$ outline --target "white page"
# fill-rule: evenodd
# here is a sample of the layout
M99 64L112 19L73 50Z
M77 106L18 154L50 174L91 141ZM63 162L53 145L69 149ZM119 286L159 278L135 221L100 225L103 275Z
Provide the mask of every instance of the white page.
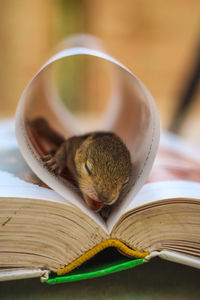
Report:
M42 186L42 182L35 176L26 163L21 155L19 151L17 142L14 133L14 120L4 120L0 122L0 198L12 198L35 199L44 200L65 203L68 205L72 205L72 204L67 197L65 199L53 190ZM105 222L101 219L99 215L93 217L98 224L106 231Z
M174 262L186 265L200 269L200 259L198 258L187 255L180 253L167 250L164 250L160 251L156 251L149 254L145 259L149 260L157 256L158 256L163 259Z
M49 278L49 272L48 270L34 269L7 269L5 270L0 270L0 281L16 280L23 279L34 278L41 277L41 280L45 280Z
M1 171L0 172L0 198L15 198L32 199L45 200L64 203L68 203L68 205L71 205L69 201L63 199L62 197L52 190L47 188L41 187L31 183L26 182L16 177L12 174L7 172Z
M110 221L113 225L124 210L129 204L133 198L143 185L150 171L157 151L159 140L159 120L157 111L154 101L152 97L145 87L134 74L115 59L100 50L95 39L82 36L75 36L72 43L69 42L70 48L62 50L52 57L37 73L26 88L20 100L16 115L16 135L21 152L34 173L64 198L66 198L81 209L91 217L96 219L96 215L92 211L88 209L84 201L68 186L58 178L48 171L41 163L41 155L38 151L38 144L27 128L27 123L40 117L48 121L51 126L66 138L78 133L83 133L67 109L65 113L54 89L48 88L48 84L51 84L51 69L54 64L65 59L70 59L82 56L86 56L102 63L110 64L113 81L112 91L118 87L117 93L112 92L110 103L106 109L102 121L99 126L98 130L114 131L124 142L127 146L130 152L134 170L134 175L132 179L130 192L118 205L114 207L110 217ZM37 109L37 104L39 108L39 115ZM48 73L50 77L48 82ZM54 105L51 104L55 101Z
M190 198L199 198L200 170L200 156L197 148L194 147L174 134L167 132L162 132L160 146L156 158L148 179L148 183L154 183L145 185L136 197L133 197L131 202L126 211L132 208L155 201L167 199L183 197ZM109 229L111 232L113 224L108 222ZM192 191L195 186L195 193L193 196ZM117 221L118 220L114 220L113 223Z
M176 180L178 181L169 181L157 182L146 184L145 184L141 190L136 196L132 202L127 208L126 211L128 211L137 207L147 204L155 202L160 200L175 199L200 199L200 183L198 183L187 181L181 181Z
M200 183L196 183L196 182L176 180L177 181L166 181L156 182L145 184L139 192L133 199L129 206L125 209L123 214L136 208L144 205L154 203L157 201L159 201L171 199L196 199L200 201ZM112 230L114 224L108 223L107 225L109 234Z

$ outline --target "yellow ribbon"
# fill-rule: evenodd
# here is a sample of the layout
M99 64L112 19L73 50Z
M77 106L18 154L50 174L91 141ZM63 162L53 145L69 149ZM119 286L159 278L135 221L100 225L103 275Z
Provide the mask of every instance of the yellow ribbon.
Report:
M64 267L57 270L57 275L63 275L71 271L82 264L83 263L91 258L104 249L110 247L115 247L121 252L125 255L130 257L137 258L145 258L148 254L149 256L149 252L141 252L134 250L130 248L120 241L113 239L109 239L102 242L91 249L82 255L71 263Z

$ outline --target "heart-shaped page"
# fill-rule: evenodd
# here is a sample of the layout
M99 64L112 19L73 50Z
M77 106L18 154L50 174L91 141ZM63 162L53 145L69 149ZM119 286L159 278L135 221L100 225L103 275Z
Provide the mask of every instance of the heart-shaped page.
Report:
M115 133L123 140L130 152L133 170L127 193L121 196L113 207L110 217L118 218L145 182L151 169L158 147L160 130L158 115L153 98L138 78L129 70L116 60L102 51L101 43L95 37L80 35L68 39L62 44L62 48L51 58L44 65L37 73L26 88L19 102L16 117L16 134L21 152L31 168L46 184L73 204L77 206L92 217L95 215L86 205L80 194L76 183L68 172L64 172L61 176L57 176L46 168L42 162L41 157L49 153L54 153L64 140L72 136L94 131L110 131Z

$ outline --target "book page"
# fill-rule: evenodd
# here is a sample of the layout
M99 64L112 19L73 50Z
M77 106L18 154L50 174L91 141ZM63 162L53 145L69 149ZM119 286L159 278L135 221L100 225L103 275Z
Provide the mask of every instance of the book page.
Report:
M153 252L148 256L145 258L148 260L154 257L158 256L163 259L178 263L194 267L200 269L200 259L196 257L188 255L181 253L176 252L176 251L175 251L164 250L156 252L158 251Z
M200 199L200 183L188 181L176 180L177 181L174 180L170 181L163 181L146 184L144 186L141 190L136 196L132 202L128 207L126 211L126 212L140 206L158 201L162 200L171 199Z
M14 132L14 120L6 120L0 122L0 198L12 198L35 199L51 201L60 203L64 203L71 206L71 202L64 198L54 191L36 176L27 164L21 154L18 147ZM106 231L105 222L97 215L94 221L98 224Z
M174 251L198 257L200 257L200 242L199 235L200 221L199 217L200 213L200 201L199 197L200 185L196 183L184 181L173 181L169 182L165 182L151 183L144 186L144 187L137 196L134 203L137 207L134 207L121 217L112 231L112 237L121 240L126 241L128 245L141 251L149 251L147 252L167 250Z
M197 182L200 182L200 158L199 149L192 146L177 136L166 132L161 135L161 141L158 153L155 160L154 165L151 171L147 182L155 182L169 180L185 180Z
M164 133L161 137L161 142L158 153L146 184L142 189L140 194L135 198L127 209L128 210L141 205L151 202L164 199L182 198L195 199L200 199L200 156L198 152L198 149L193 147L175 135L168 133Z
M161 200L178 198L199 199L200 197L200 156L197 148L193 147L175 135L166 132L161 135L161 141L158 152L153 167L145 184L140 191L132 200L130 204L125 211L126 212L139 206ZM108 225L110 231L117 221L117 220L113 218L112 223L109 219Z
M63 202L63 198L51 189L36 176L29 167L24 160L19 150L17 142L14 133L14 120L6 120L0 122L0 198L20 198L41 199L45 199L50 201L54 201Z
M159 140L159 119L153 98L143 84L133 73L112 57L103 52L94 38L83 35L74 37L65 42L67 47L56 54L38 71L25 90L19 102L16 117L16 134L20 150L26 161L37 176L65 199L66 198L72 203L77 206L94 219L98 216L88 208L81 194L76 181L72 174L67 169L57 177L54 172L48 170L42 162L42 157L48 154L52 155L61 146L62 142L72 136L95 131L110 131L116 133L126 145L130 153L133 170L126 195L122 194L116 205L112 206L110 218L118 218L144 183L147 178L151 168L157 151ZM89 98L91 102L95 102L93 112L97 111L96 107L105 102L100 117L96 116L99 121L86 127L79 123L73 112L79 112L82 106L85 118L92 112L87 110ZM71 102L76 107L69 107ZM64 73L59 74L64 68ZM105 88L106 93L102 92Z
M47 270L36 269L16 268L9 268L7 269L1 269L0 272L0 281L17 280L22 279L35 278L39 277L42 279L48 279L49 277L49 271Z
M14 127L13 121L0 122L0 217L1 221L0 248L0 280L15 279L22 277L35 277L48 272L37 272L38 268L44 270L51 270L55 272L60 267L62 262L62 267L74 260L107 238L106 227L103 222L97 220L93 221L89 216L85 214L78 208L48 187L33 173L24 160L19 150L14 134ZM12 268L19 268L16 271Z

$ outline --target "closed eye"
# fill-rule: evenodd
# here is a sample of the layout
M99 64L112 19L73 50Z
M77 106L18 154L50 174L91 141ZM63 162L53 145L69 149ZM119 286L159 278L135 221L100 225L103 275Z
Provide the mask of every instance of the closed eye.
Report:
M85 168L88 174L89 175L93 174L92 173L87 164L87 161L85 164Z
M127 186L127 182L122 185L122 189L123 189Z
M127 185L129 181L129 177L126 182L122 185L122 189L124 189Z

